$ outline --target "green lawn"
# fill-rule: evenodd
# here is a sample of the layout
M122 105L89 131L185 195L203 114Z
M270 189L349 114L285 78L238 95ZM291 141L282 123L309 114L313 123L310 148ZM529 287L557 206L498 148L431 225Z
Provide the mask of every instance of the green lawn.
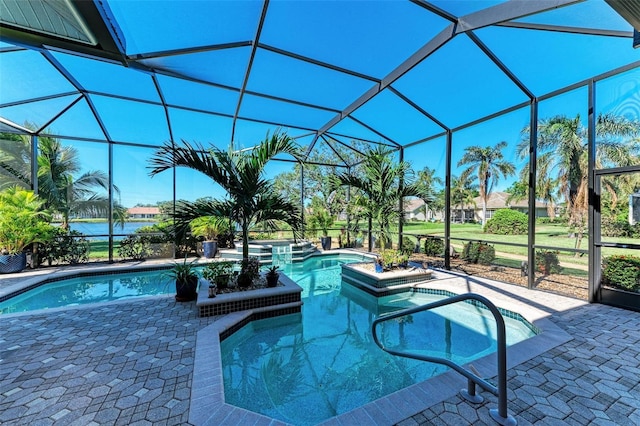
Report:
M108 241L90 241L90 248L89 257L91 260L95 260L108 259L109 257L108 245ZM114 244L114 251L115 251L114 255L117 255L117 250L118 244L116 241Z
M452 244L460 252L465 241L456 238L488 241L493 243L499 258L501 253L522 256L527 256L528 235L506 235L484 234L480 224L451 224L451 232ZM559 224L538 224L536 228L536 245L564 248L568 251L560 251L559 260L564 263L580 265L587 265L588 256L579 254L576 258L574 251L576 239L569 236L567 227ZM404 226L404 233L411 234L444 236L444 223L406 222ZM108 259L108 241L91 241L90 258L94 260L101 259ZM337 239L340 234L340 229L347 224L343 222L337 222L328 234ZM519 264L520 260L503 257L499 260L507 266ZM289 232L271 233L271 238L290 237ZM625 250L607 249L607 255L618 254L626 254ZM584 235L580 249L588 250L588 236ZM638 243L634 239L617 238L618 242ZM499 244L503 242L508 243L521 244L521 247ZM114 246L114 257L117 257L118 242ZM582 275L583 271L576 270Z
M528 235L505 235L487 234L482 231L481 224L451 224L451 232L452 244L460 252L466 241L456 239L465 239L489 241L495 246L497 252L523 256L527 256ZM585 254L574 255L576 239L569 236L568 228L560 224L536 224L535 242L536 246L543 246L556 247L560 249L559 258L561 262L579 265L587 265L589 257ZM425 235L424 234L444 237L444 223L406 222L403 228L404 233ZM589 237L585 234L582 239L580 249L588 251ZM626 254L625 249L607 249L607 255L618 254ZM632 238L617 238L616 241L623 243L638 243ZM521 247L507 245L503 243L521 244ZM340 231L335 231L336 236ZM568 250L562 252L563 248Z

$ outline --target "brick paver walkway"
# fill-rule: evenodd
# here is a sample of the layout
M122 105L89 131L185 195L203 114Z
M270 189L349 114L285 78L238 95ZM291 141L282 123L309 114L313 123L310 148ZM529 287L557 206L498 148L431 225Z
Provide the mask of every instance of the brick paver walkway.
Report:
M602 305L589 305L555 315L550 319L573 336L572 340L518 366L508 373L509 401L509 413L515 416L519 426L534 425L640 425L640 314ZM401 422L400 426L421 425L496 425L489 415L488 406L495 408L498 400L487 392L483 392L486 401L476 410L459 397L451 398Z
M114 424L118 425L171 424L187 424L195 346L197 329L213 320L197 318L194 303L178 304L168 296L131 302L101 305L96 308L71 309L50 313L0 317L1 338L0 343L0 425L69 425Z
M188 424L197 332L213 322L210 318L198 319L193 303L179 304L169 297L156 297L148 299L37 313L0 316L0 425L157 425ZM509 373L509 412L514 415L520 425L640 425L640 314L602 305L588 305L551 313L551 320L574 338L512 369ZM401 421L399 425L494 425L487 408L496 406L496 398L484 391L485 403L475 407L455 396ZM514 295L525 290L509 286ZM556 296L538 292L548 301ZM230 419L217 424L239 424ZM337 420L327 424L346 424ZM378 419L367 424L381 423Z

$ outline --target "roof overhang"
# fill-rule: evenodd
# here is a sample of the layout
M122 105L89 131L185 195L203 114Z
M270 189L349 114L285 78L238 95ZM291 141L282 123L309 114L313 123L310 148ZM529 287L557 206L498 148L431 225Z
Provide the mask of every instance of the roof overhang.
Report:
M92 1L60 0L32 0L26 1L0 0L0 27L3 41L38 50L46 49L63 51L83 56L87 56L127 64L124 39L106 2L100 0Z

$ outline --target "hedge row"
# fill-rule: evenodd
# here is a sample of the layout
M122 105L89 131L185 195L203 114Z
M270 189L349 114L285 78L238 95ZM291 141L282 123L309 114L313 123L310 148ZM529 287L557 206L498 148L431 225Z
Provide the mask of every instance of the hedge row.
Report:
M462 259L471 263L486 265L490 265L494 261L495 257L495 251L494 247L486 243L480 242L470 242L464 245L461 257Z
M640 292L640 257L620 255L616 255L604 258L603 262L602 283L603 285L621 289L634 292Z
M494 214L492 218L488 220L485 226L484 231L488 233L503 235L517 235L526 234L528 231L528 216L524 213L515 210L507 209L499 209Z

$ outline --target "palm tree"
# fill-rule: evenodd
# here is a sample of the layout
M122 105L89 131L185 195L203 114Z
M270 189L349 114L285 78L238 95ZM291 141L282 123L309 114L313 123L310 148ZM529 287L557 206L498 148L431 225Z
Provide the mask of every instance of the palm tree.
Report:
M262 223L269 227L275 228L277 222L284 222L290 225L297 237L302 225L301 212L297 204L284 199L275 189L272 182L264 178L264 169L267 163L278 154L288 154L299 160L299 149L293 140L284 133L275 132L272 136L267 135L263 141L251 150L223 151L215 147L208 150L198 143L191 144L183 140L181 145L174 146L170 141L158 148L150 160L151 164L150 176L154 176L168 169L176 167L186 167L204 174L226 190L228 198L223 200L205 199L192 202L185 201L178 203L172 216L175 221L175 228L178 235L185 233L191 221L199 217L207 216L228 217L240 225L242 230L243 254L244 261L249 258L248 236L250 227L257 223Z
M45 202L45 208L60 215L62 219L61 227L68 230L71 215L80 215L85 214L107 216L109 208L109 200L106 194L109 187L109 180L107 174L101 171L89 171L77 176L81 169L78 153L74 147L62 145L58 139L43 136L39 138L38 149L38 194ZM19 185L25 188L30 188L30 139L23 136L11 137L7 140L9 135L3 134L3 138L6 142L0 147L0 169L3 175L0 185ZM123 226L126 218L126 209L116 203L113 209L113 216L117 223ZM115 193L119 195L119 189L113 186Z
M426 166L421 170L417 174L417 178L416 185L418 185L426 196L422 199L425 203L425 221L427 221L427 210L435 211L429 204L433 202L436 198L435 188L434 188L436 184L443 185L443 181L441 177L435 176L436 170L430 168Z
M107 196L109 185L108 175L102 171L89 171L77 176L81 168L77 150L73 147L63 145L55 138L41 137L39 141L38 172L38 194L45 199L47 208L61 214L62 218L61 226L65 229L69 229L69 220L71 215L78 215L85 214L106 216L108 213L109 201ZM127 210L116 204L113 209L116 222L123 226ZM114 186L114 190L118 195L119 189Z
M545 167L543 171L551 174L555 171L560 188L570 211L584 178L587 174L586 165L587 129L581 124L579 113L574 119L561 115L540 121L538 128L538 141L539 163L546 153L553 152L547 157L550 167ZM640 123L609 114L602 114L597 117L596 124L596 162L598 167L613 167L637 164L640 148L637 142L620 140L640 134ZM518 151L521 158L525 158L529 151L529 128L525 127L522 132L522 139L518 147Z
M569 224L577 229L576 248L579 248L586 223L588 204L587 188L588 180L587 149L587 129L582 125L579 113L574 119L561 115L540 121L538 128L538 170L537 183L545 187L545 192L552 193L549 189L557 183L558 191L565 200L569 217ZM596 120L596 168L615 167L632 165L640 163L640 142L627 139L640 134L640 123L626 118L609 114L600 114ZM529 128L525 127L522 132L522 139L518 147L519 156L524 159L529 153Z
M461 223L465 223L465 214L464 210L465 206L475 205L474 199L477 193L477 186L473 181L470 173L463 173L459 176L451 176L451 182L450 193L451 205L455 207L460 207Z
M497 182L500 174L505 178L513 174L515 170L514 164L503 160L502 150L508 146L507 142L501 141L493 147L486 147L474 146L466 147L464 155L458 162L458 167L464 165L469 165L463 172L463 174L477 172L480 196L482 201L482 224L485 225L486 221L486 207L488 198L494 186Z
M10 187L18 186L24 189L31 189L30 167L31 157L30 145L27 139L21 135L9 133L0 133L0 190Z
M552 222L555 218L557 204L560 198L558 179L553 177L549 170L554 167L554 152L547 152L539 154L537 158L536 193L536 198L544 203L546 207L548 216ZM522 189L519 193L510 195L506 201L509 202L513 200L518 201L528 198L528 194L529 164L528 163L520 170L520 181L514 182L513 186Z
M393 163L387 148L379 144L367 153L363 161L359 166L360 174L339 173L334 180L334 185L345 186L351 186L359 191L354 200L368 220L370 232L374 219L378 227L377 233L381 241L381 247L385 247L391 242L390 225L392 221L401 217L402 213L399 209L399 201L406 197L416 196L422 198L430 199L420 186L415 183L409 163L405 162ZM372 250L370 238L369 243L369 250Z

